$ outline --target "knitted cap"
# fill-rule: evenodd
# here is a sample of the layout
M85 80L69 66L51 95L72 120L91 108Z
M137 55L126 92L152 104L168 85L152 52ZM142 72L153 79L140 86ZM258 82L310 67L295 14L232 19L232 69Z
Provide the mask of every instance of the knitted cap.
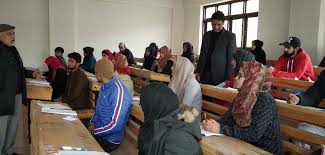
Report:
M111 79L113 75L114 71L114 66L112 62L113 61L111 61L107 59L102 59L98 61L95 66L95 73L99 75L105 77L103 78Z

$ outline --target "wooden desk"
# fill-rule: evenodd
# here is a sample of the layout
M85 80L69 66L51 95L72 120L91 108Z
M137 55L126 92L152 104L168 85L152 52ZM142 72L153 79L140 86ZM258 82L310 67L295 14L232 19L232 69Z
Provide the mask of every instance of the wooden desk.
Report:
M238 139L226 136L213 136L209 137L203 137L203 138L200 143L201 147L202 150L204 155L222 155L226 154L239 155L246 154L253 155L270 154L270 153ZM139 101L133 101L132 109L131 114L133 116L142 122L143 122L144 118L144 115L142 110L139 104ZM135 134L137 135L139 130L139 125L133 124L136 122L132 121L133 122L128 124L128 128Z
M248 155L271 155L271 153L265 151L250 144L235 138L230 137L226 136L211 136L209 137L203 137L203 138L200 143L202 151L204 155L229 155L227 154L236 155L241 155L245 154Z
M31 119L31 134L32 144L31 155L48 155L49 146L51 146L56 150L63 145L68 146L84 147L91 151L99 151L103 152L103 150L79 119L75 121L71 122L63 120L64 115L59 115L43 113L41 111L41 107L33 99L31 106L31 111L30 115Z
M49 86L43 86L35 85L30 82L30 80L37 80L35 79L26 79L27 94L27 98L29 99L42 100L51 100L52 96L53 89L52 88L49 84ZM44 80L38 80L41 81L46 81Z

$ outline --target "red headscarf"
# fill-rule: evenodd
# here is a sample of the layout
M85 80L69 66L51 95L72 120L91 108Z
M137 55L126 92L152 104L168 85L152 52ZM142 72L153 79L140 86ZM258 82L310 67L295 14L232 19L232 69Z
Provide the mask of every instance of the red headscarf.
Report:
M51 81L54 81L56 74L56 70L60 68L65 70L65 66L60 62L60 60L53 56L48 57L45 61L45 62L51 69L52 70Z
M102 51L102 55L104 52L107 56L108 54L108 58L111 62L113 59L113 53L108 49L106 49Z
M125 74L130 75L130 71L131 72L129 67L128 64L127 59L124 55L120 53L116 53L114 57L113 64L114 62L114 70L120 74Z

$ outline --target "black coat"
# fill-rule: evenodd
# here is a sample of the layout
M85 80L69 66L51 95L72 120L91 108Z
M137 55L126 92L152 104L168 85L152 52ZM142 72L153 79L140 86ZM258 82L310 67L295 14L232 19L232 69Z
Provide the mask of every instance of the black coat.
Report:
M314 107L318 107L319 105L321 100L325 98L325 70L323 71L322 71L316 82L304 93L298 96L300 99L300 100L298 104L304 106Z
M236 37L233 33L223 29L219 34L217 38L214 43L215 44L213 50L209 52L209 48L214 46L209 42L215 37L216 33L212 31L205 33L203 37L200 55L198 65L198 69L200 73L201 83L213 85L216 85L230 78L230 76L232 69L231 61L236 50ZM209 73L209 77L205 77L207 73Z
M132 52L128 49L127 48L121 53L126 56L128 63L129 66L133 65L134 64L135 64L134 56L133 56Z
M27 103L26 87L26 83L25 76L30 77L32 76L32 71L26 70L23 65L23 63L19 54L17 50L13 45L13 47L9 47L0 42L0 101L1 99L0 106L0 116L3 115L11 115L14 113L15 105L15 98L16 94L22 93L23 100L22 98L23 104ZM10 68L17 68L16 72ZM19 87L19 89L16 88Z

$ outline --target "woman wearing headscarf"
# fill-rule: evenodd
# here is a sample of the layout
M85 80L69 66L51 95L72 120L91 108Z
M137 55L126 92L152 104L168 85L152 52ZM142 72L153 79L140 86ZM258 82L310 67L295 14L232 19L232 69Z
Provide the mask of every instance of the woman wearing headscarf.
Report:
M189 42L185 42L184 44L183 42L183 52L182 56L188 58L194 65L195 61L195 57L193 49L193 45L190 43Z
M147 47L145 51L144 58L143 68L148 70L152 70L150 71L155 70L153 69L157 66L158 62L156 59L156 51L154 47Z
M139 133L138 138L139 155L168 155L172 154L185 155L198 155L202 154L201 151L200 146L198 142L201 138L201 134L199 125L193 122L198 114L195 110L189 111L185 111L181 115L177 96L172 90L165 85L160 83L154 83L150 84L144 88L140 97L140 104L144 113L144 122L140 129ZM182 117L186 113L188 117Z
M116 53L114 56L113 61L115 73L113 74L118 77L118 78L128 89L129 93L133 96L134 94L134 90L133 81L131 80L130 73L131 72L129 67L128 64L127 58L122 54L120 53Z
M196 79L195 78L194 70L195 70L194 66L187 58L180 56L175 56L175 57L171 59L173 60L174 64L172 68L172 77L170 82L168 86L169 86L178 97L179 101L180 104L195 108L199 113L201 113L202 107L202 94L200 85ZM200 120L200 118L197 119Z
M256 61L262 63L264 65L266 65L266 55L263 49L262 49L264 42L260 40L256 40L252 41L252 48L251 53L254 54Z
M171 51L167 46L163 46L162 49L161 47L157 54L158 60L158 64L155 68L154 71L158 73L164 74L171 75L171 67L173 66L173 62L169 59L173 56L171 56Z
M90 47L86 47L84 48L83 49L84 53L84 57L83 62L81 65L81 68L88 72L93 73L94 73L94 67L96 63L96 60L93 54L94 50L94 48Z
M102 51L102 58L104 59L105 58L111 61L113 60L113 53L108 49L106 49Z
M66 86L67 79L66 68L65 69L64 64L61 63L60 60L53 56L49 56L45 61L45 62L48 66L49 70L48 74L47 81L49 81L53 89L52 98L54 100L62 96L64 93Z
M235 86L239 92L235 98L231 109L217 122L214 120L207 120L203 121L203 127L207 130L213 132L224 134L228 136L235 137L252 144L260 148L277 155L282 154L282 145L278 112L275 99L268 93L271 87L272 70L255 61L251 61L249 62L244 62L237 77Z

